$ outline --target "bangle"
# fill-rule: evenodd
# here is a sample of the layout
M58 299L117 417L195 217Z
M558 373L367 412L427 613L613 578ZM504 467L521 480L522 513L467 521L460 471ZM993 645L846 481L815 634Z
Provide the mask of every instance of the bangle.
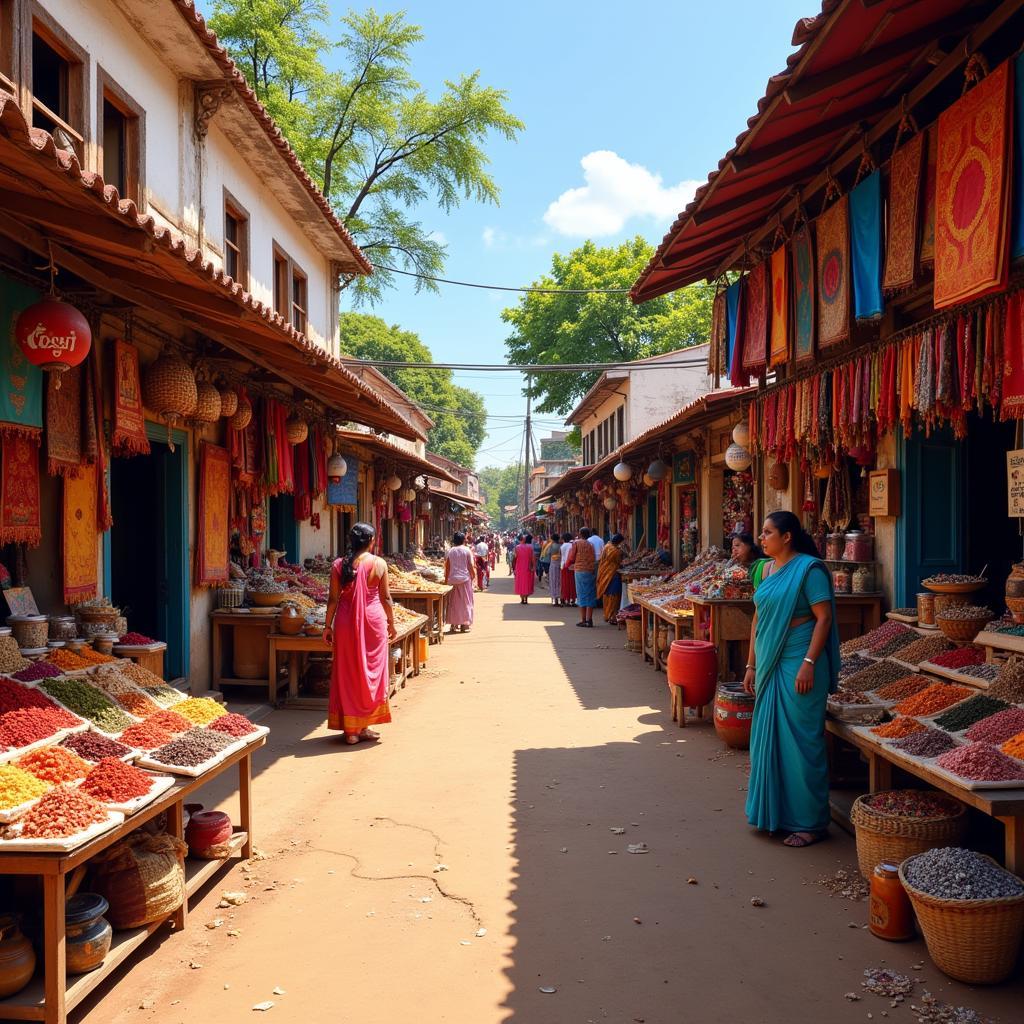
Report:
M745 667L747 671L748 670L756 670L756 666L748 663Z
M809 657L806 657L802 660L813 667L815 664L815 660Z

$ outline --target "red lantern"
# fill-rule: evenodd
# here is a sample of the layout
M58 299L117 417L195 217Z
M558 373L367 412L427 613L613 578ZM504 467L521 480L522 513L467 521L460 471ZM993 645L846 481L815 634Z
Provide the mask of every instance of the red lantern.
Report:
M15 337L25 356L32 364L50 372L63 372L83 362L91 348L91 329L85 316L75 307L52 297L48 297L28 307L19 315L15 325Z

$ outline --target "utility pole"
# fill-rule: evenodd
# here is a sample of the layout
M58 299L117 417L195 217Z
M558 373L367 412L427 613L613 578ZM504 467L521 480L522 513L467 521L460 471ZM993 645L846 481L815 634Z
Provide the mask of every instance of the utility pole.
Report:
M529 500L530 478L530 450L532 446L531 411L531 377L527 376L527 404L525 424L524 461L524 491L523 498L524 516L528 514L530 510Z

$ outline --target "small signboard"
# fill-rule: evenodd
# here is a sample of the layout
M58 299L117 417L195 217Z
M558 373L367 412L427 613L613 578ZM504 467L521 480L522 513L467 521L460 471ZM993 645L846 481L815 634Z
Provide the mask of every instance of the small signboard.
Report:
M895 516L900 515L900 501L899 478L898 470L891 468L872 470L869 474L869 515L878 517Z
M357 506L358 498L359 463L353 455L345 453L344 457L347 464L347 472L337 483L329 481L327 489L327 505L332 506L350 506L353 510Z
M1007 474L1008 516L1013 517L1024 517L1024 448L1007 452Z
M687 485L694 484L696 480L695 455L693 451L682 451L675 454L673 461L673 483L677 485Z

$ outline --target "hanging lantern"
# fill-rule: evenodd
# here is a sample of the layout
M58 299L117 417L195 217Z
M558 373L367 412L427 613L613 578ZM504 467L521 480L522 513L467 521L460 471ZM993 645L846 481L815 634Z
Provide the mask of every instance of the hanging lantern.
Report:
M746 448L738 443L734 442L727 449L725 453L725 463L728 468L735 471L742 471L748 469L752 462L752 456Z
M733 442L745 448L748 448L750 437L749 426L746 421L741 421L733 428L732 435Z
M402 482L399 476L392 474L386 481L387 488L391 491L398 491L402 486Z
M339 454L333 454L329 459L327 463L327 472L330 482L337 483L347 474L347 463L343 456Z
M169 424L193 415L196 411L198 400L198 388L193 370L181 357L171 352L165 352L144 370L142 388L145 405L156 413Z
M667 464L658 457L650 463L647 470L647 474L653 481L658 482L662 480L667 475L669 468Z
M218 389L221 401L221 416L227 418L233 417L237 411L239 406L239 397L237 391L231 387L223 386Z
M215 386L208 382L199 382L197 386L197 405L192 419L198 423L212 423L217 421L221 416L222 403L221 394Z
M249 425L253 416L253 411L251 402L246 395L237 395L237 408L230 421L231 428L238 431L245 430Z
M642 480L644 485L649 488L654 486L656 482L650 474L646 472L643 475Z
M287 440L290 445L297 445L305 442L308 437L309 431L307 423L298 416L291 416L286 422L286 436Z
M609 495L603 499L604 508L610 511L616 508L618 503L617 499L613 496Z
M88 321L76 307L52 297L48 297L23 309L15 324L15 337L23 353L30 363L48 372L60 373L82 363L90 351L92 336Z
M414 502L416 497L416 493L415 489L410 487L405 490L402 495L405 502L410 503Z
M633 472L632 466L622 460L613 467L613 474L616 480L620 482L625 482L631 479Z

